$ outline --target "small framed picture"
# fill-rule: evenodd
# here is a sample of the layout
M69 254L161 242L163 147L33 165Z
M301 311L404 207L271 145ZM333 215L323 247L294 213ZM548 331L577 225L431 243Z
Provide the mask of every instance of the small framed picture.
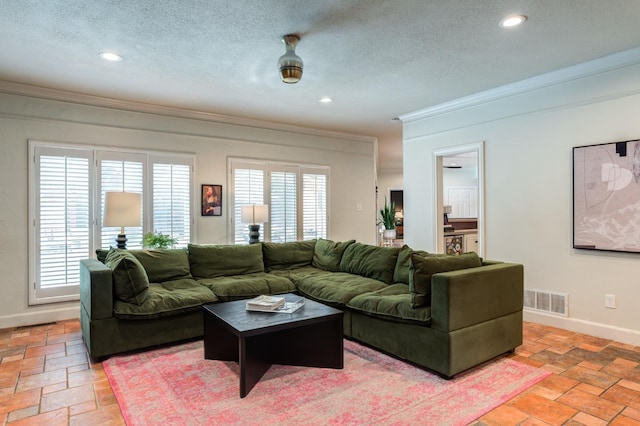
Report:
M201 201L201 216L222 216L222 185L202 184Z

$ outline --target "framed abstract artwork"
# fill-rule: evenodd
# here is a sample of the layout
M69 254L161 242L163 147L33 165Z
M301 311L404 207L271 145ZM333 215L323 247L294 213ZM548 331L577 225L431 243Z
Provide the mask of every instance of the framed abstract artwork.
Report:
M203 184L201 194L202 194L201 203L201 216L222 216L222 185Z
M640 253L640 140L628 141L573 147L573 248L580 249L629 252Z

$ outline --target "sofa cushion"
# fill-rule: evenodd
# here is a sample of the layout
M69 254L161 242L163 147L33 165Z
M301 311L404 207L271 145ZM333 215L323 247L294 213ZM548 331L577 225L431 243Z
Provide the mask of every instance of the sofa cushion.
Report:
M191 273L194 278L209 278L264 272L263 257L261 243L247 245L200 245L190 244L188 248Z
M321 269L332 272L338 272L340 269L340 262L347 247L355 242L355 240L350 240L342 242L336 242L324 239L319 239L316 243L312 261L312 266Z
M408 286L402 283L398 284L394 284L379 290L358 295L353 298L347 303L347 307L352 309L378 318L400 322L404 322L419 323L425 325L429 325L431 321L431 307L427 306L414 309L411 305L411 294Z
M458 256L450 255L437 255L433 254L426 256L415 254L411 255L412 265L412 271L410 283L411 299L412 307L426 306L430 304L431 283L431 277L437 273L446 272L482 266L482 262L479 256L474 252L469 252Z
M342 257L340 265L340 271L375 279L388 284L392 284L394 271L400 249L396 247L380 247L356 242L347 247Z
M262 243L262 249L265 271L282 270L292 269L310 265L314 254L314 249L316 244L316 240L302 241L280 243L276 243L266 242Z
M151 319L161 317L171 316L193 311L200 310L203 304L214 303L218 301L215 295L207 288L199 284L194 279L182 279L157 283L150 283L149 288L148 297L141 305L137 305L120 301L116 301L114 305L114 316L120 319Z
M394 283L403 283L408 285L410 281L411 267L411 254L418 254L422 256L427 256L430 254L428 252L420 250L412 250L408 245L403 245L399 252L396 264L394 271L393 279Z
M377 290L387 287L387 285L378 280L341 272L331 273L327 272L323 274L310 275L301 279L297 283L297 287L299 292L319 301L335 306L344 306L354 297L360 294Z
M167 281L192 278L189 264L188 255L185 249L147 249L143 250L129 250L140 262L144 267L150 282L156 283L160 283Z
M113 271L113 280L114 294L117 299L134 304L140 305L144 302L148 295L149 281L145 270L143 266L132 253L126 250L116 249L111 249L107 255L104 263Z
M286 277L275 274L260 272L258 273L199 279L198 283L205 286L211 290L221 302L228 301L245 299L265 294L281 294L295 291L295 287L291 280Z

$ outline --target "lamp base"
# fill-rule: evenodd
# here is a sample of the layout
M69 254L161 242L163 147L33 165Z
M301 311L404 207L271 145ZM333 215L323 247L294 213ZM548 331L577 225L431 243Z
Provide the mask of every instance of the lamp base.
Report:
M126 243L128 240L125 234L118 234L117 239L116 237L117 248L122 249L126 249Z
M249 244L259 243L260 233L260 225L256 224L257 225L248 225L249 231Z

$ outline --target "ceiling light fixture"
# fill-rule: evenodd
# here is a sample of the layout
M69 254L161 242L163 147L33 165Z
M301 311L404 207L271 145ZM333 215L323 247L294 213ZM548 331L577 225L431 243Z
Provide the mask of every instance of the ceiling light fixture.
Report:
M119 62L123 60L122 56L119 55L115 53L106 51L104 51L99 53L99 56L104 59L110 61L115 62Z
M499 25L504 28L510 28L515 27L524 23L527 19L528 18L524 15L511 15L501 20Z
M328 97L323 97L318 101L321 103L330 103L334 100L332 98Z
M300 39L297 35L291 34L284 36L282 40L286 48L286 53L278 59L278 66L281 78L284 83L291 84L299 82L303 73L303 62L301 58L295 54L295 48Z

